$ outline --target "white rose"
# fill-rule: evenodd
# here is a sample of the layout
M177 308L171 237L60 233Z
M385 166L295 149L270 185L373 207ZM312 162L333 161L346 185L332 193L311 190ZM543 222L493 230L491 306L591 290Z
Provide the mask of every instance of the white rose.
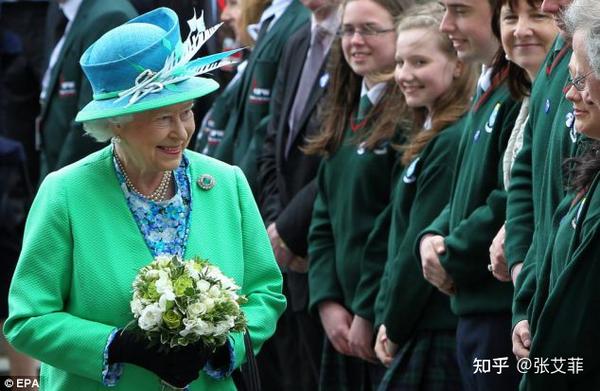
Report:
M145 275L145 278L149 280L155 280L159 278L159 271L154 269L150 269L152 270L148 270Z
M184 318L182 321L185 327L184 329L179 332L180 335L184 337L192 333L193 333L197 334L196 330L198 327L198 321L195 319Z
M162 295L169 292L173 292L173 289L171 281L168 274L164 271L160 270L162 271L157 272L159 273L159 278L156 282L155 284L157 292Z
M210 284L208 281L204 280L200 280L197 284L197 289L201 292L207 292L210 288Z
M139 327L143 330L149 331L157 329L160 323L162 318L163 312L158 304L154 303L147 306L142 310L139 318L138 323Z
M192 264L188 262L189 263L186 263L185 269L187 273L190 277L196 281L198 281L200 277L198 271L194 268Z
M167 307L167 303L170 301L175 301L176 297L173 291L168 291L166 292L160 296L159 301L159 307L160 307L162 311L166 311Z
M204 303L206 306L206 310L207 312L212 310L213 309L215 304L214 300L210 298L206 298L204 301Z
M173 256L167 255L162 254L158 256L157 255L155 263L156 262L160 267L166 267L170 264L172 257Z
M134 297L134 298L130 303L131 310L134 315L135 318L138 318L144 308L144 306L142 302L138 297Z
M214 285L209 289L208 294L209 296L215 298L220 296L221 294L221 290L218 285Z
M197 318L206 313L207 309L207 307L205 303L199 302L195 302L191 304L190 304L187 309L188 316L192 318Z
M198 320L196 329L198 334L204 336L208 335L212 335L214 332L214 327L210 324L201 320Z

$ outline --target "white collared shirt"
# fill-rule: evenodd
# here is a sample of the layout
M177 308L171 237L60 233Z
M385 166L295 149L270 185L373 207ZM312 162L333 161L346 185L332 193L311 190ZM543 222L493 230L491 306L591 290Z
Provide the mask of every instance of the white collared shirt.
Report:
M361 86L361 98L366 94L374 107L378 103L387 84L386 82L377 83L377 84L373 86L369 89L366 85L364 78L363 78Z
M50 75L58 59L60 53L64 44L65 39L76 16L83 0L65 0L65 3L58 4L68 21L63 35L54 48L50 57L48 67L44 74L40 96L41 101L45 99L47 95L47 90L50 80Z
M268 32L285 11L290 4L291 4L293 0L273 0L270 6L264 10L258 23L254 24L248 25L247 29L248 33L255 42L257 38L262 25L267 19L273 17L267 29Z
M493 67L487 67L483 66L481 74L478 80L478 88L485 92L486 91L490 88L491 84L491 76L493 71Z

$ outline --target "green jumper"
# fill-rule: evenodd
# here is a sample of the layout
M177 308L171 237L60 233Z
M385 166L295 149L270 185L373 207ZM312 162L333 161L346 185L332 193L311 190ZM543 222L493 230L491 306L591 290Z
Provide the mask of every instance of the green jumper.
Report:
M527 310L535 290L535 279L539 269L536 263L544 257L543 253L552 228L552 217L557 206L565 194L562 169L564 159L575 154L578 137L574 129L574 118L572 112L572 105L565 97L564 91L568 78L568 65L572 51L566 42L559 36L556 40L553 51L549 53L545 63L541 68L533 85L530 103L530 118L524 132L523 148L517 157L512 171L511 184L508 195L505 250L508 264L510 268L519 262L525 262L516 283L513 307L513 324L527 318Z
M443 209L449 201L457 154L466 119L466 115L438 133L404 170L397 182L393 195L387 261L376 303L376 327L384 323L388 338L399 345L399 349L383 379L381 387L385 389L405 388L416 389L461 389L461 382L457 365L455 336L457 319L450 309L449 297L438 290L425 280L412 249L418 233L429 225Z
M600 190L598 186L600 175L596 174L596 178L584 196L575 197L571 194L567 195L559 205L553 219L552 232L549 236L544 257L538 264L540 269L537 281L537 286L531 307L531 324L532 340L530 355L531 362L538 362L538 368L546 368L535 373L533 369L524 376L520 386L520 390L572 390L579 391L596 390L600 388L600 361L597 356L600 349L600 313L597 306L600 301L600 262Z
M481 91L476 95L475 102L468 115L457 159L457 167L449 204L433 223L420 234L414 244L414 249L420 261L419 247L420 239L426 233L441 235L445 238L446 252L440 256L441 264L453 279L457 293L451 296L452 311L458 316L510 312L512 295L512 284L500 282L488 271L490 244L505 220L506 200L506 193L504 189L502 169L502 158L519 110L519 103L512 99L506 84L506 72L500 72L489 89L483 95Z

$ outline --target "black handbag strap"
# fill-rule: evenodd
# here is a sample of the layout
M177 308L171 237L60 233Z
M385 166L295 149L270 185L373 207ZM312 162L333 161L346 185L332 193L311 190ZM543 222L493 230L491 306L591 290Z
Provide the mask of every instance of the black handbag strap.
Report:
M254 354L249 331L246 327L244 334L244 342L246 357L246 362L233 372L232 375L236 388L240 391L261 391L261 385L257 362L256 358Z
M254 355L252 343L249 330L246 328L244 335L244 342L246 354L246 363L242 367L242 374L247 391L261 391L261 386L260 377L257 363L255 355Z

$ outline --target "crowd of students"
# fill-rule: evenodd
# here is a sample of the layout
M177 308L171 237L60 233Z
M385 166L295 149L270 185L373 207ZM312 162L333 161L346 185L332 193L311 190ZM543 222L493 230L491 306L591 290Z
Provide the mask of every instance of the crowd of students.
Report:
M580 42L580 58L572 57L572 34L580 29L585 40L598 28L598 4L584 0L508 0L443 0L439 2L400 0L302 0L310 15L296 1L274 1L267 5L256 29L256 44L234 82L212 108L221 123L218 130L210 113L200 134L203 151L243 168L263 213L276 257L285 275L289 305L274 336L258 357L266 387L277 389L486 390L535 389L592 389L600 385L598 362L593 353L598 341L593 330L594 275L581 275L584 269L570 270L569 262L594 263L594 252L577 246L593 241L596 232L589 192L595 188L597 142L593 136L595 101L586 94L598 70L582 65L595 48ZM566 360L581 357L584 370L560 375L533 367L523 372L521 360ZM319 46L317 38L323 29L330 32L322 60L313 61ZM500 370L480 370L479 361L505 363ZM579 299L589 307L577 309ZM582 291L570 281L581 281Z

